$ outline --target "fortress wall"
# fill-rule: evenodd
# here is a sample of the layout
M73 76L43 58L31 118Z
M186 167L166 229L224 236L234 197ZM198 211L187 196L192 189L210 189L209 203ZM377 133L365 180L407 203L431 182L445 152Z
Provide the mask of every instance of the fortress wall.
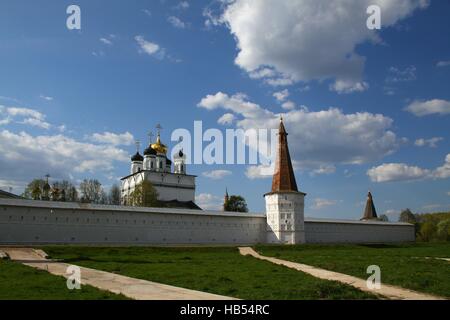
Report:
M266 228L265 217L260 215L211 212L194 210L143 208L116 206L106 206L22 200L2 200L0 202L0 244L125 244L129 245L138 244L246 244L261 243L265 241Z
M411 242L415 242L415 232L414 225L403 223L371 222L372 221L332 221L307 219L305 222L306 243L384 243Z
M180 209L144 208L36 201L16 199L0 199L0 244L17 244L21 245L40 244L85 244L122 245L207 244L246 244L265 243L267 231L266 217L262 214L234 213ZM414 241L414 226L410 224L306 219L305 224L306 243L381 243Z

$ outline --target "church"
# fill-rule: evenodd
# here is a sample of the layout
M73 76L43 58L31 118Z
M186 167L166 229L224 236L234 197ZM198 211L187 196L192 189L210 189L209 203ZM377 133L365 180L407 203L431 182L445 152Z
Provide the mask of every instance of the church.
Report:
M148 147L144 151L142 156L139 151L139 143L137 153L131 157L131 163L130 174L121 179L121 205L133 205L130 201L130 196L138 185L144 181L150 182L156 190L158 195L158 199L165 207L195 209L200 209L195 203L196 176L187 174L186 161L186 156L181 149L175 153L173 161L168 158L168 148L161 140L161 125L157 126L158 131L156 141L152 141L152 133L149 134L150 139Z

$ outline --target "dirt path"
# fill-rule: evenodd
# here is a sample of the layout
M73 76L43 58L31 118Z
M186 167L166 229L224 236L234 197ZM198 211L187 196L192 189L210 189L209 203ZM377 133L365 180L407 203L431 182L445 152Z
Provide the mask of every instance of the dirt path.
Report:
M390 299L399 300L445 300L445 298L418 292L390 285L382 284L381 289L375 290L369 289L366 284L366 280L361 279L356 277L319 268L303 264L288 261L270 257L262 256L250 247L242 247L238 249L242 255L249 255L259 259L271 262L278 265L282 265L311 275L318 278L327 280L336 281L349 285L366 292L378 294Z
M132 278L112 273L83 267L79 267L81 271L81 285L90 285L97 288L118 294L122 294L126 297L138 300L229 300L234 298L218 295L167 285L139 279ZM9 256L11 260L15 261L34 268L47 271L52 274L68 278L67 269L70 265L69 264L48 260L46 255L43 251L30 248L1 248L1 250Z

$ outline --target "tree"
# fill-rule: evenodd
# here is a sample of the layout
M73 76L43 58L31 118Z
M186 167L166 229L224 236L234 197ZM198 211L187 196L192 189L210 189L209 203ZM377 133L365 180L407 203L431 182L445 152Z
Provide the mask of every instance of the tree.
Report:
M119 187L115 183L111 188L109 193L108 200L109 204L114 205L120 205L121 195L121 191Z
M399 219L400 222L404 222L414 224L417 222L416 219L415 215L412 213L410 209L406 209L401 212Z
M62 180L54 183L54 187L58 188L59 189L61 194L60 197L60 201L75 202L79 201L78 196L78 192L75 186L70 182L66 180ZM63 193L65 197L64 198L63 200Z
M236 195L232 195L224 205L224 209L225 211L236 212L248 212L246 201L242 196Z
M446 220L441 220L437 225L437 236L439 240L444 241L449 241L450 239L450 219L444 219Z
M422 241L426 241L427 242L435 238L436 232L436 226L433 222L429 221L423 223L420 228L420 237Z
M60 189L56 186L58 185L54 184L51 190L51 200L54 201L60 201Z
M46 181L42 179L33 179L27 186L24 191L22 195L24 198L36 200L40 200L42 195L42 191Z
M386 214L382 214L378 219L379 221L388 222L389 222L389 219L387 215Z
M134 190L130 195L128 203L133 206L144 207L155 207L159 206L158 195L156 190L153 185L149 181L145 180L136 186Z
M104 192L101 184L98 180L94 179L85 179L81 182L80 186L80 190L82 195L81 201L85 203L94 203L96 204L101 203L104 198Z

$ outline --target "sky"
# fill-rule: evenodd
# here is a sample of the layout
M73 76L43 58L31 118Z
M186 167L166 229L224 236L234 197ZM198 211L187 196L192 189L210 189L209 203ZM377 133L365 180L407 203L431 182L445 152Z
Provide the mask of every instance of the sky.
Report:
M97 178L107 189L129 173L131 155L136 152L135 140L141 141L141 149L148 144L147 134L160 122L162 141L172 148L178 143L170 139L174 130L183 128L193 132L194 121L202 121L203 129L275 129L283 115L299 190L306 193L305 216L320 218L357 219L362 216L368 190L372 192L378 213L396 220L401 209L408 208L417 213L450 210L450 18L450 2L433 0L367 0L343 1L312 0L100 1L3 0L0 4L0 188L20 194L29 181L50 174L52 180L68 179L77 185L83 178ZM220 209L225 190L245 197L252 212L264 212L264 193L270 191L272 177L262 174L259 165L241 164L190 164L187 172L197 176L196 202L205 209ZM81 29L68 30L66 9L73 3L80 8ZM381 10L381 30L367 28L367 7L377 4Z

